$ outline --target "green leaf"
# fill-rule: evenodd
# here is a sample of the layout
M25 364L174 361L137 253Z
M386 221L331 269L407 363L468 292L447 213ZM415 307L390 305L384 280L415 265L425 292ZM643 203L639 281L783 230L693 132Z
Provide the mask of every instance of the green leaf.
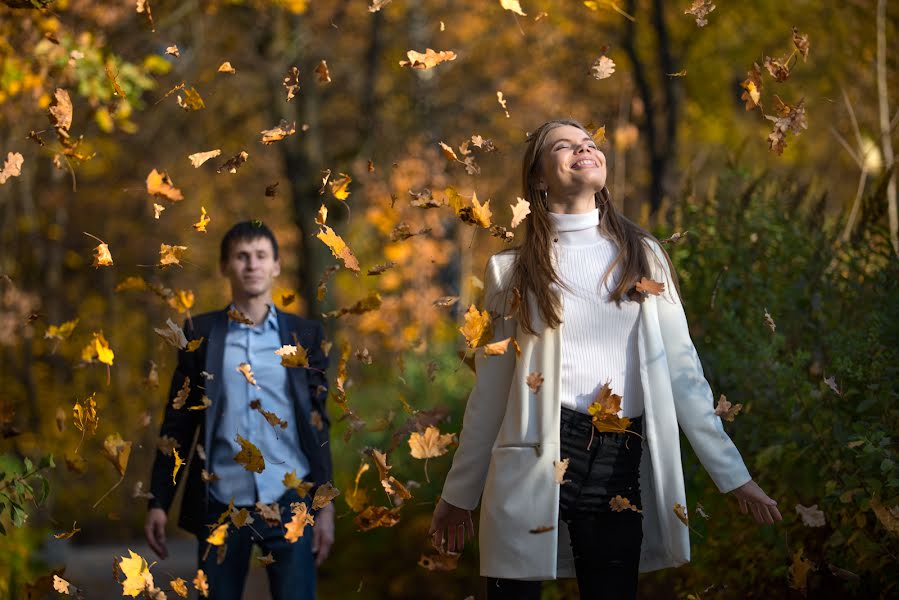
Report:
M55 464L52 452L40 459L39 465L39 469L43 470L47 468L55 468Z
M24 457L24 473L28 473L33 470L33 464L29 457Z
M894 461L888 458L882 461L880 465L880 469L883 474L893 469L894 465Z

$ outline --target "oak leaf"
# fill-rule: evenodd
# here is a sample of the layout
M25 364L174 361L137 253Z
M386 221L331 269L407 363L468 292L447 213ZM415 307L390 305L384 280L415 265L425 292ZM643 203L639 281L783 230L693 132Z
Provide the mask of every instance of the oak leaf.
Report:
M530 203L520 197L517 198L517 203L511 206L513 216L510 225L511 229L517 227L525 218L530 212Z
M399 61L400 67L407 66L414 69L429 69L434 67L443 62L455 60L456 54L451 51L445 51L435 52L432 48L427 48L424 54L410 49L407 53L408 60Z
M21 173L21 168L24 162L24 157L20 153L9 152L0 172L0 184L5 184L9 178L19 176Z
M194 586L200 593L204 597L208 597L209 593L209 589L207 577L205 573L202 569L198 569L197 573L195 577L192 582Z
M314 525L314 517L308 513L308 505L304 502L295 502L291 504L292 514L291 520L285 524L286 529L285 538L291 543L297 542L299 538L303 536L307 525Z

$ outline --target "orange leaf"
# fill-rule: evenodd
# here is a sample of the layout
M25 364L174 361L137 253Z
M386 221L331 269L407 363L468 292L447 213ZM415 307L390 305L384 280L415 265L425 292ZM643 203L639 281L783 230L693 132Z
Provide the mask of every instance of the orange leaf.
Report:
M353 253L340 236L338 236L329 226L324 225L316 236L328 246L334 256L342 260L346 268L350 269L356 272L360 271L359 263Z
M406 66L416 69L429 69L434 67L443 62L455 60L456 54L451 51L445 51L435 52L432 48L427 48L424 54L411 50L406 53L409 60L399 61L400 66Z
M441 456L447 452L447 446L453 441L454 435L450 433L445 434L441 434L438 428L433 426L428 426L424 434L416 432L412 432L408 441L412 457L419 459L424 459Z
M295 502L291 504L292 514L291 522L286 523L286 532L284 537L291 543L297 542L299 538L303 536L307 525L314 525L314 519L312 515L308 513L308 505L304 502Z
M173 183L165 171L159 172L154 168L147 177L146 182L147 192L151 195L166 199L174 203L184 199L182 192L174 187Z
M241 449L234 457L235 462L242 465L248 471L260 473L265 470L265 465L263 456L258 448L253 444L238 434L236 440L240 444Z

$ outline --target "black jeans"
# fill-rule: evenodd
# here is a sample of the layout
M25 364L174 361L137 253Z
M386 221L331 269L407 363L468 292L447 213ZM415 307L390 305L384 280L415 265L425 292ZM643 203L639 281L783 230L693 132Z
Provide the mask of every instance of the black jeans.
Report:
M642 439L631 433L594 433L591 416L562 407L560 458L570 460L560 491L560 518L568 525L580 596L583 600L633 600L636 596L642 538L642 513L628 509L613 511L609 502L617 495L627 499L635 508L642 509L639 485L639 468L642 451ZM487 577L487 600L539 600L541 582L491 578ZM632 419L628 429L642 436L642 417Z

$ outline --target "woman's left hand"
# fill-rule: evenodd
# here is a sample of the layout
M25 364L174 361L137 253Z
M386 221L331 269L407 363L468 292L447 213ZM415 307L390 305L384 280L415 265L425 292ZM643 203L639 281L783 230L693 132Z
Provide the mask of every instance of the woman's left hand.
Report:
M737 498L741 512L745 514L751 510L756 521L761 524L773 524L775 520L779 521L783 519L777 507L777 502L771 498L767 496L754 480L751 480L729 493Z

